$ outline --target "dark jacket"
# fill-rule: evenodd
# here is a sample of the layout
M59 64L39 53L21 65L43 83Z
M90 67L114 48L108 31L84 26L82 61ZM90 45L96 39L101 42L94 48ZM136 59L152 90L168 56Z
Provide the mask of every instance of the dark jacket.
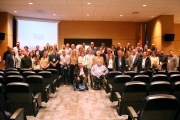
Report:
M162 69L165 70L167 69L167 65L168 59L167 61L167 56L163 55L164 56L159 56L159 62L162 62L163 66L162 64Z
M49 54L49 62L56 63L58 61L60 61L60 57L58 53L55 54L55 61L53 61L53 53ZM50 63L50 68L52 68L53 67ZM56 67L58 65L57 63Z
M115 59L112 59L113 63L113 68L111 69L116 70L116 64ZM105 62L106 67L108 68L109 63L109 59L108 58Z
M79 66L76 66L74 70L76 77L79 77L80 73L80 71ZM88 72L87 68L83 66L83 70L85 75L88 76Z
M21 68L28 68L32 67L32 63L31 58L27 56L28 57L23 57L21 60Z
M5 63L6 69L11 68L15 67L14 66L14 62L11 54L7 54L6 56ZM15 57L14 58L15 60Z
M137 54L133 64L133 69L136 67L138 67L140 62L140 56Z
M43 53L42 55L42 51L39 50L40 59L41 58L42 58ZM35 54L36 52L38 50L35 50Z
M121 68L121 72L124 72L125 68L126 70L125 57L123 56L121 56L121 65L122 63ZM119 65L119 58L118 55L115 59L116 65L116 71L118 71Z
M151 66L151 61L149 57L147 57L145 63L145 68L143 69L148 70ZM139 65L138 68L141 72L142 69L142 63L143 59L140 59Z

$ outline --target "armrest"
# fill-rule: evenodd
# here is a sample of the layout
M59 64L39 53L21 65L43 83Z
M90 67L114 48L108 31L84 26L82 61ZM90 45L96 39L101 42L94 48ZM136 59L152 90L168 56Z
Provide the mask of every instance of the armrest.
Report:
M108 85L110 89L111 92L112 90L112 86L113 85L109 84Z
M37 102L38 107L42 106L41 105L41 100L42 102L41 95L43 93L37 93L34 98Z
M51 94L51 84L48 84L46 87L48 94Z
M133 120L137 120L138 116L134 109L132 107L128 106L127 108L129 112L132 119Z
M18 108L11 117L10 120L24 120L24 108Z
M58 79L54 79L53 82L53 84L55 84L57 80Z
M119 92L115 92L117 99L121 99L121 94L120 96Z

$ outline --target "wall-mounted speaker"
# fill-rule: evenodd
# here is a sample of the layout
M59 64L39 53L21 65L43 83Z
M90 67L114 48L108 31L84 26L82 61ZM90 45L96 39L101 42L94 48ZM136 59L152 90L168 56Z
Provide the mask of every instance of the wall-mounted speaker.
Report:
M165 34L164 42L165 41L174 41L175 34Z
M5 33L0 32L0 40L5 40Z

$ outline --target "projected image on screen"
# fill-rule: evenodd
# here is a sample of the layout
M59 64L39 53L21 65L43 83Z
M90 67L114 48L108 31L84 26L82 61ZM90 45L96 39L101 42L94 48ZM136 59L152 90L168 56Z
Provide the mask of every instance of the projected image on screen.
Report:
M57 44L58 36L57 38L58 34L57 30L58 28L58 23L44 22L35 21L23 20L18 20L18 36L17 41L20 42L20 48L23 49L25 45L29 47L29 51L35 50L36 45L38 45L40 46L40 50L42 50L44 45L45 46L48 42L51 45Z

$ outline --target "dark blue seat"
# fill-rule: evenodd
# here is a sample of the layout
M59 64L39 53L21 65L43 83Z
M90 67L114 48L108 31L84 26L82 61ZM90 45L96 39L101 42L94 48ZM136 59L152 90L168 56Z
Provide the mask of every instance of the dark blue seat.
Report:
M131 119L134 120L173 120L174 115L176 112L178 104L176 97L172 95L159 94L157 95L152 95L148 96L145 98L144 99L140 109L140 110L137 115L137 111L134 110L133 107L129 106L127 107L130 114L130 116L129 120Z
M108 75L106 83L106 90L105 88L106 93L109 93L110 91L109 84L111 84L112 86L114 78L116 75L121 75L123 74L119 71L112 71L108 73Z
M3 107L1 103L1 100L0 102L0 120L24 120L24 109L22 108L17 109L13 115L11 116L12 115L8 112L4 111Z
M5 87L6 85L6 81L4 77L0 75L0 83L2 83Z
M7 111L8 110L7 99L5 87L4 85L0 83L0 99L4 109L5 110Z
M168 81L167 75L161 74L155 74L157 75L153 75L151 79L151 82L158 81Z
M7 84L6 89L6 94L8 99L9 111L10 113L14 113L18 108L24 108L24 112L25 116L27 115L31 115L36 116L38 112L40 107L41 107L41 93L37 93L34 97L30 87L30 85L26 83L14 82L12 83Z

